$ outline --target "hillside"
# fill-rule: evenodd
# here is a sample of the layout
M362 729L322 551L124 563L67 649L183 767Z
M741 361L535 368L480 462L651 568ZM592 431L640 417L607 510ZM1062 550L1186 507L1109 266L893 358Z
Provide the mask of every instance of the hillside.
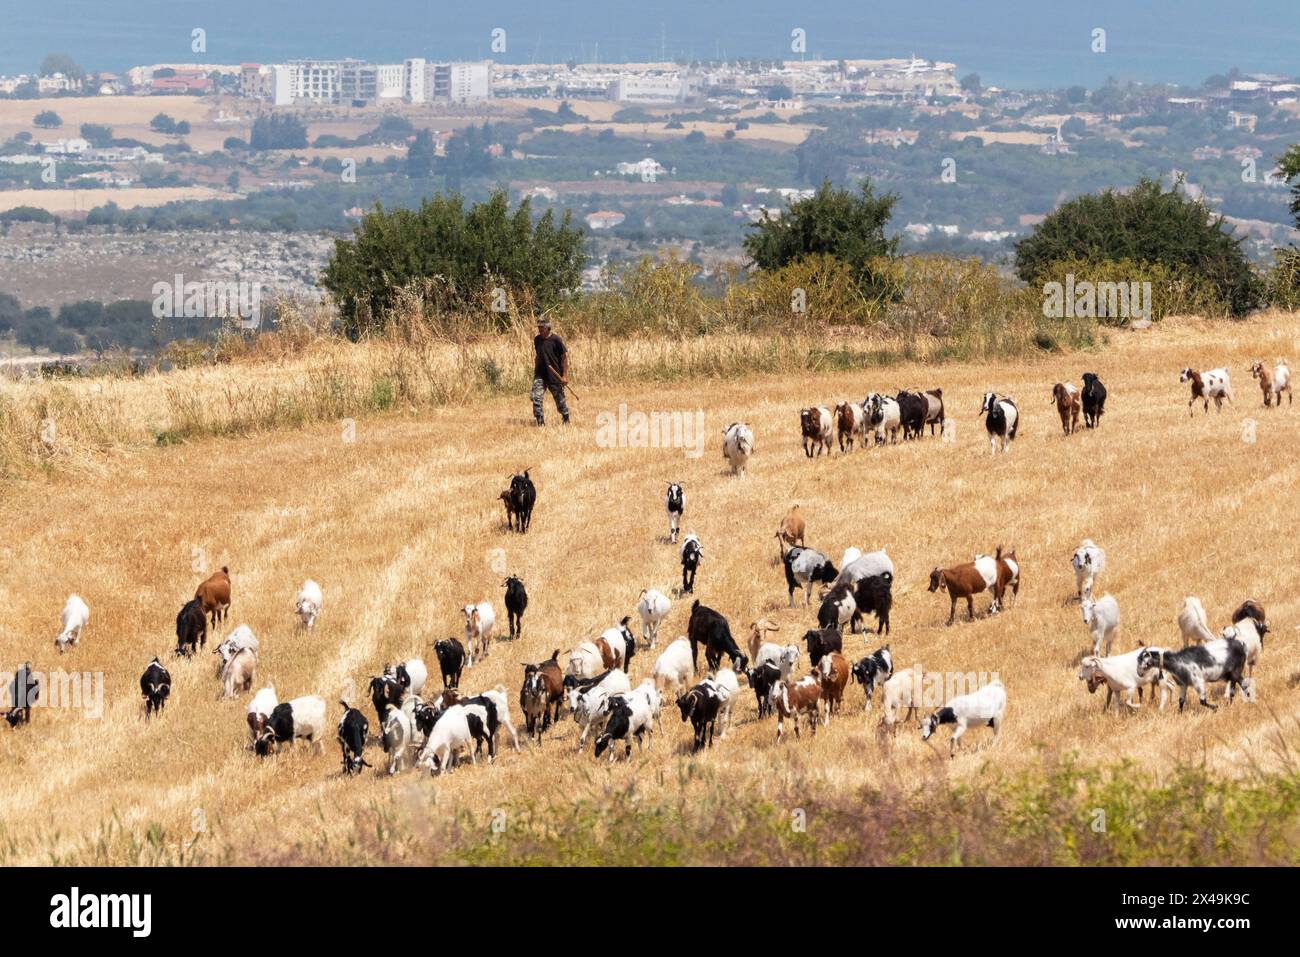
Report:
M638 813L681 804L741 808L759 801L779 817L792 812L792 793L847 801L860 792L890 790L919 801L951 784L984 789L1004 775L1033 774L1072 754L1080 767L1167 784L1184 765L1202 765L1215 780L1253 780L1256 774L1294 774L1299 598L1295 592L1293 531L1300 523L1300 407L1265 410L1247 369L1253 358L1297 357L1300 316L1277 314L1231 326L1172 319L1145 333L1120 333L1102 350L1025 362L893 366L865 371L583 386L572 426L534 429L522 395L359 418L354 437L338 422L108 452L89 467L7 484L0 502L0 662L104 673L103 719L39 708L30 728L0 731L0 761L11 784L0 796L4 863L198 861L421 861L467 808L481 827L496 809L518 822L528 806L590 798ZM632 613L640 589L680 583L676 550L664 541L663 485L675 479L687 489L685 526L705 543L696 597L727 615L738 638L759 615L780 622L779 641L797 640L816 611L788 608L773 530L790 503L802 505L810 543L838 559L845 546L886 547L898 567L891 644L897 668L996 673L1009 690L1007 720L998 744L973 729L963 755L947 760L947 727L927 745L910 725L890 739L853 684L842 712L814 738L775 743L772 720L757 721L752 693L742 685L733 733L698 758L689 756L690 732L669 705L651 751L610 767L574 750L575 726L567 720L541 744L433 780L425 773L342 775L336 742L259 761L246 749L245 701L220 702L211 643L198 661L175 660L174 616L206 569L229 564L235 587L227 630L247 622L261 639L258 686L273 681L281 697L322 694L335 725L342 696L375 718L363 689L387 662L418 655L433 664L431 641L461 632L460 605L488 598L501 610L501 580L512 571L526 580L531 598L520 641L499 643L463 680L470 690L505 684L516 724L520 665L567 649ZM1122 606L1121 645L1178 641L1174 618L1184 594L1200 595L1216 632L1244 597L1261 600L1272 624L1257 674L1259 702L1107 715L1075 676L1086 639L1067 560L1084 536L1106 547L1110 564L1101 584ZM808 461L799 449L798 408L912 386L942 387L956 435ZM1001 543L1016 546L1025 581L1012 608L988 618L988 597L976 598L977 620L945 627L948 599L925 591L930 568L964 561ZM596 416L628 410L703 412L704 453L600 446ZM1096 371L1111 392L1101 429L1064 438L1049 399L1052 385ZM1179 369L1228 367L1238 395L1234 408L1189 417ZM978 407L988 389L1017 398L1025 421L1010 455L991 459ZM525 466L538 483L539 501L529 535L507 533L497 492ZM173 696L160 720L145 724L138 694L138 675L156 654L173 673ZM741 418L755 429L757 450L746 479L726 475L719 450L722 427ZM59 659L52 645L63 599L75 590L89 602L92 617L81 646ZM291 610L298 585L311 576L324 586L325 611L312 634L298 630ZM690 598L675 601L658 648L633 658L633 684L648 673L660 648L684 632ZM236 390L258 372L238 364L205 374ZM855 634L844 645L854 661L882 642ZM1087 840L1088 820L1058 825ZM167 377L122 387L169 389Z

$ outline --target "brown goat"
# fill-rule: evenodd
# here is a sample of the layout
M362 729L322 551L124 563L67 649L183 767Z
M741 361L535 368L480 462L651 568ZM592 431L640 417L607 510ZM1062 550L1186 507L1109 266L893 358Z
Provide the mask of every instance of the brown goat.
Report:
M594 642L601 656L604 669L608 670L617 667L622 667L621 659L608 643L603 637L598 637Z
M750 662L755 662L764 640L764 636L766 632L779 630L779 625L775 624L765 618L761 618L751 624L751 631L748 644Z
M850 663L840 653L833 652L823 657L818 667L821 685L821 697L825 701L826 722L828 725L831 712L841 707L843 694L848 682L851 671Z
M1271 407L1273 398L1277 398L1277 406L1281 407L1281 396L1284 391L1287 395L1289 405L1292 400L1292 392L1289 369L1285 363L1279 362L1276 368L1272 371L1268 370L1261 361L1254 361L1251 367L1252 376L1259 380L1265 407Z
M970 562L945 569L937 568L933 569L930 577L929 592L946 591L951 599L950 615L947 624L951 625L954 621L957 601L963 597L967 602L969 620L973 620L973 595L986 590L988 586L984 576L979 570L974 562Z
M219 572L214 573L201 583L196 590L194 597L202 602L204 613L211 616L211 623L215 626L218 621L226 618L231 600L231 583L227 566L223 566Z
M796 544L805 545L805 523L800 510L800 505L792 505L781 521L776 534L779 544L781 558L783 559L787 550Z
M799 737L799 715L801 711L810 717L811 733L815 737L822 686L819 675L812 673L792 684L783 680L774 686L771 695L771 700L777 715L777 738L779 742L783 734L783 720L788 717L793 719L796 737Z
M1069 435L1077 431L1081 409L1081 400L1078 390L1073 384L1065 383L1058 383L1054 386L1052 395L1060 416L1064 434Z

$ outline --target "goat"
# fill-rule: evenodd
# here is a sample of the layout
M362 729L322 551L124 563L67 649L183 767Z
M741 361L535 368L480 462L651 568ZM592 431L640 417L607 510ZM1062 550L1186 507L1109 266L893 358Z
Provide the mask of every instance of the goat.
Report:
M1183 369L1180 375L1180 382L1190 383L1191 397L1188 404L1189 416L1194 414L1193 404L1200 398L1204 404L1204 412L1208 413L1209 400L1213 399L1216 406L1216 412L1221 411L1222 401L1225 397L1230 403L1234 404L1229 374L1224 367L1202 372L1188 368Z
M1216 639L1201 645L1192 645L1176 651L1151 648L1142 649L1138 657L1138 672L1140 676L1152 671L1157 672L1157 679L1162 681L1166 672L1172 677L1179 687L1179 711L1183 712L1188 688L1194 689L1202 706L1214 710L1218 707L1208 702L1205 685L1212 682L1225 681L1229 684L1229 701L1233 685L1241 692L1242 670L1246 663L1246 650L1242 642L1232 639Z
M923 706L923 676L919 668L911 668L894 672L884 683L882 693L883 724L888 728L896 730L900 710L907 709L903 720L911 720L919 708Z
M1265 407L1271 407L1275 397L1277 406L1281 406L1281 396L1284 391L1288 398L1288 404L1292 403L1292 390L1289 369L1286 363L1279 360L1272 373L1259 361L1253 362L1251 369L1252 377L1258 379L1261 387Z
M842 453L853 450L856 437L861 436L865 446L865 414L861 406L848 401L841 401L836 404L834 411L838 443Z
M564 675L558 663L558 647L549 659L538 664L524 664L525 674L520 693L520 707L525 717L526 731L531 738L535 736L539 744L545 730L560 719L564 692Z
M522 636L522 617L528 605L528 596L523 582L515 575L511 575L502 583L505 590L504 603L507 611L509 634L509 639L514 640Z
M1103 644L1106 656L1110 656L1114 640L1118 633L1120 624L1120 616L1118 602L1110 595L1104 595L1098 600L1085 599L1081 605L1083 621L1088 628L1093 641L1093 656L1101 656Z
M905 440L919 438L923 435L925 423L929 408L928 400L920 393L916 392L900 391L896 398L899 409L899 416Z
M805 536L806 526L800 510L800 505L794 504L788 511L779 524L776 536L778 542L780 555L783 561L788 550L797 544L801 546L805 544Z
M1081 401L1078 389L1071 383L1058 383L1053 387L1052 400L1056 405L1061 420L1063 432L1067 436L1077 431L1081 409Z
M759 648L752 663L755 667L769 662L778 667L781 679L788 680L792 677L801 653L798 645L792 644L781 646L774 643L763 643Z
M213 626L226 618L231 600L231 582L227 566L223 566L219 571L214 573L201 583L196 590L194 597L201 601L205 614L209 615Z
M312 628L322 608L323 598L321 587L313 580L307 579L301 587L295 605L295 611L303 627L308 629Z
M226 663L222 672L223 693L222 700L234 698L237 692L246 692L250 690L256 674L256 652L251 648L243 648L233 655Z
M359 774L362 768L371 766L364 759L363 754L368 732L368 721L359 710L349 707L346 701L340 700L344 712L337 730L337 738L341 748L344 775Z
M278 752L284 742L296 743L299 739L305 740L318 749L321 743L318 738L325 730L326 709L325 700L316 696L305 696L278 704L269 716L265 726L255 743L255 752L260 756L267 756L273 749Z
M702 558L702 546L699 539L693 532L684 537L680 552L680 560L682 568L682 594L692 593L699 564Z
M729 425L724 431L723 454L730 466L732 475L744 476L748 461L754 451L754 434L748 425L742 422L736 422Z
M89 609L85 602L77 594L73 594L68 597L61 615L62 632L54 639L56 649L62 654L69 645L76 646L79 642L82 631L89 619Z
M531 525L531 518L536 500L536 486L529 474L530 470L526 468L523 473L513 475L510 479L509 489L501 495L505 502L508 515L508 527L522 534L527 532Z
M799 737L799 716L801 712L809 717L810 733L815 737L822 689L822 684L817 674L809 674L793 684L785 681L778 682L770 691L770 703L777 716L777 741L782 740L784 720L790 717L793 721L796 738Z
M840 573L825 555L813 549L801 546L792 546L784 555L783 562L789 597L789 607L794 608L794 594L797 588L802 587L805 593L805 606L810 605L813 586L816 582L835 583Z
M193 598L185 605L178 614L176 621L176 632L178 641L177 654L183 656L193 655L197 647L206 645L207 629L207 619L201 599Z
M617 625L605 630L595 643L602 656L603 663L606 668L619 667L626 671L630 669L630 661L635 654L636 642L629 628L630 616L624 616Z
M1203 643L1213 639L1213 635L1208 626L1208 620L1203 606L1199 598L1195 596L1186 596L1177 618L1184 649L1191 643Z
M888 634L890 630L890 616L892 608L892 588L893 574L887 571L879 575L870 576L859 579L853 587L853 595L856 608L856 616L858 620L868 613L874 614L877 619L877 634Z
M679 532L680 521L684 512L684 492L681 485L677 483L669 483L665 500L669 523L669 531L670 543L676 544Z
M746 672L747 679L756 696L759 719L772 712L770 693L777 683L783 680L788 680L788 676L783 676L776 664L770 661L766 661L761 664L757 664Z
M969 620L973 621L973 595L988 590L992 591L996 586L997 575L996 564L992 570L993 574L988 576L979 566L978 560L944 569L937 567L932 570L928 590L932 592L941 591L947 592L951 600L950 615L946 624L951 625L955 618L956 603L960 599L965 599L968 606ZM996 610L996 595L990 610ZM980 557L992 562L986 555Z
M1018 408L1010 396L1000 398L992 392L988 392L984 396L979 414L985 417L986 430L989 435L992 453L997 454L999 438L1003 453L1009 452L1009 443L1015 439L1018 430L1019 420Z
M830 410L824 407L803 408L800 413L803 448L807 457L812 458L815 454L820 455L824 449L829 456L832 449L832 438L833 422Z
M250 733L250 739L254 744L263 731L271 714L279 703L274 686L270 685L259 690L250 701L246 710L246 719Z
M465 663L465 648L456 637L451 637L435 642L434 647L435 654L438 660L444 687L458 687Z
M811 629L805 632L804 638L812 667L817 668L823 657L833 652L842 652L842 635L838 628L831 627L820 629Z
M700 646L704 648L706 663L711 671L719 667L722 655L727 654L730 658L733 669L745 670L749 661L734 641L725 617L713 609L703 606L697 600L693 602L687 630L691 651L693 673L698 671L697 653Z
M1105 567L1105 552L1090 539L1084 539L1072 555L1071 565L1075 572L1077 597L1080 601L1092 597L1094 583Z
M695 670L692 644L688 638L682 637L670 643L656 661L651 672L657 689L661 695L667 695L687 686Z
M956 697L947 702L944 707L933 713L922 723L922 740L928 740L940 724L955 724L950 744L950 757L954 756L968 727L986 724L993 729L993 742L997 741L1004 718L1006 702L1006 692L1000 681L996 679L974 692Z
M654 649L657 639L657 633L659 626L666 617L671 608L671 601L656 589L643 589L635 608L642 622L642 634L649 647Z
M735 671L729 668L719 668L707 679L706 683L711 684L721 703L720 717L722 728L719 737L723 738L727 736L731 725L732 711L739 689L738 679Z
M722 705L722 700L712 682L706 680L679 696L676 702L683 722L690 720L694 731L692 751L697 752L706 747L711 747L718 715Z
M825 704L826 717L825 722L828 726L831 713L841 707L844 692L849 680L851 669L847 659L837 652L832 652L822 658L818 668L818 673L822 687L821 697Z
M889 645L885 645L872 654L862 658L852 667L852 678L863 686L865 694L865 711L870 713L874 691L877 686L882 686L893 676L893 663Z
M1095 428L1099 425L1100 419L1103 414L1107 395L1107 390L1098 377L1093 372L1085 372L1082 376L1083 383L1082 398L1082 409L1086 428Z
M604 731L596 740L594 750L597 759L606 749L610 751L610 763L615 759L616 752L611 746L616 740L626 742L625 756L631 758L631 737L635 737L640 749L643 737L651 737L654 714L652 705L644 696L632 693L610 697L608 707L610 712Z
M404 767L408 758L408 753L415 737L415 715L419 713L419 708L408 712L405 707L401 708L389 706L381 725L381 744L388 757L386 772L390 775L394 775Z
M1233 613L1231 617L1231 623L1236 624L1248 617L1254 620L1263 635L1267 630L1267 621L1264 609L1255 599L1246 599Z
M429 767L432 774L440 774L452 766L456 755L462 749L469 751L471 763L476 763L475 754L469 747L485 734L479 717L468 712L466 708L458 704L446 708L429 729L424 747L417 760L419 764Z
M841 564L841 570L836 579L836 583L846 581L855 583L865 578L879 576L890 575L891 581L895 574L895 569L892 561L884 550L880 550L864 554L858 549L851 547L845 551Z
M764 637L766 633L778 630L780 626L763 617L750 624L750 634L748 642L748 649L751 661L757 664L760 650L765 643Z
M1133 691L1137 690L1140 702L1145 687L1150 686L1153 701L1159 687L1159 707L1163 709L1167 696L1174 688L1174 682L1166 676L1160 681L1155 671L1140 673L1138 669L1138 660L1145 648L1140 647L1129 652L1107 657L1095 655L1086 656L1081 660L1079 678L1087 683L1088 693L1093 693L1104 684L1108 690L1102 712L1108 709L1114 696L1117 710L1121 703L1119 692L1125 692L1123 702L1130 708L1140 707L1133 700ZM1153 649L1157 651L1167 651L1167 649Z
M887 434L890 442L895 444L901 423L901 415L899 405L896 399L871 392L864 400L863 407L868 428L874 428L876 444L883 444Z
M820 628L839 627L848 624L852 633L856 633L856 625L860 618L852 586L846 582L833 586L822 600L817 617L818 624Z
M492 605L488 602L481 602L477 604L466 605L462 609L465 621L464 632L468 666L473 667L476 654L481 659L488 657L495 624L495 615Z
M140 685L142 696L145 701L145 714L146 718L161 712L170 694L171 677L155 656L140 678Z

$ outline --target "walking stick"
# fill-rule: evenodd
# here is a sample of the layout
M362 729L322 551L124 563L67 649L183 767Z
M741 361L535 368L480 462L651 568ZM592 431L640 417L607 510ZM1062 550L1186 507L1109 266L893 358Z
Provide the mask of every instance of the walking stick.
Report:
M571 386L569 386L561 381L561 387L566 390L575 400L579 400L580 398L573 390ZM556 376L557 380L562 380L562 378L557 370L553 366L548 363L547 368Z

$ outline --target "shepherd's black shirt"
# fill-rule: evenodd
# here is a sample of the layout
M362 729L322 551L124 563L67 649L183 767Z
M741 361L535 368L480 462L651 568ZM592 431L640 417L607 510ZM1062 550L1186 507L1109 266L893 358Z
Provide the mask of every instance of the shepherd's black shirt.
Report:
M539 335L535 336L534 343L536 357L535 362L534 377L543 379L549 384L559 382L558 374L563 372L563 358L567 350L562 340L555 333L544 339ZM548 365L553 368L555 372L548 369Z

